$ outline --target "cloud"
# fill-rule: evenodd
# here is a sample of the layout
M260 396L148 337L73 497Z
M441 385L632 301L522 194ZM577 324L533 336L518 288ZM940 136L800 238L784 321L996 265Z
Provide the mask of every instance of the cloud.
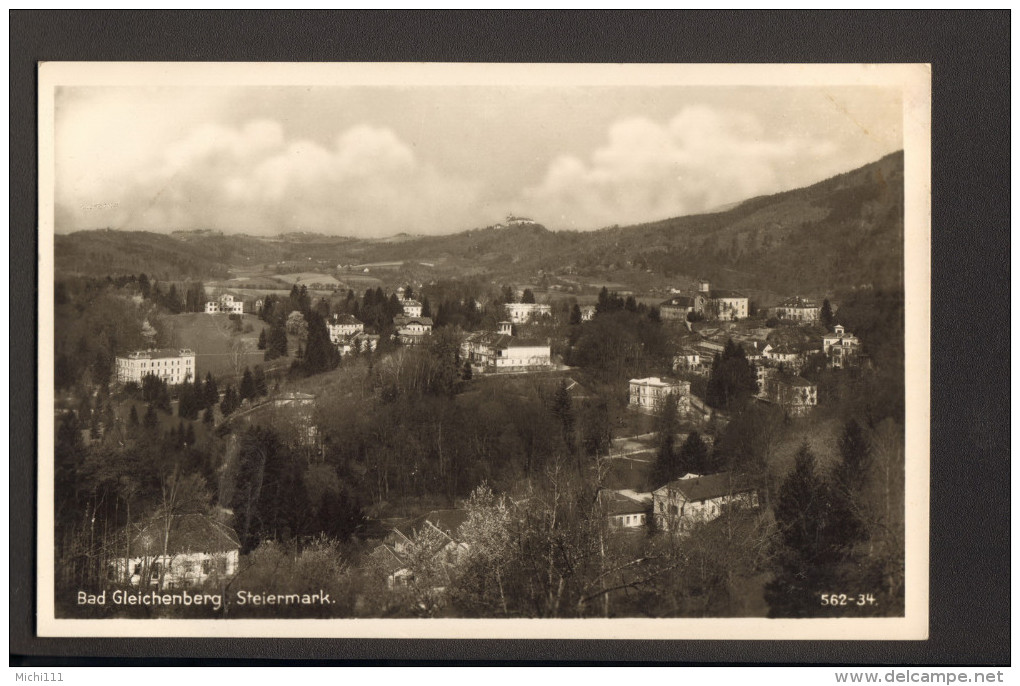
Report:
M412 149L388 128L360 125L341 131L329 145L302 138L289 138L280 122L262 118L234 127L211 124L200 125L164 146L155 156L130 170L121 167L117 176L92 177L89 184L70 184L58 190L58 220L71 226L58 226L58 230L103 227L165 231L179 229L205 228L260 234L305 231L364 236L409 232L414 233L449 232L473 225L467 206L476 193L476 184L444 175L430 165L419 163Z
M551 161L541 182L524 190L520 206L549 225L564 228L592 229L616 223L625 224L709 211L735 201L795 187L819 180L819 168L838 167L838 147L829 141L805 136L774 137L752 114L689 105L664 125L642 117L619 120L609 127L606 143L584 159L567 154Z

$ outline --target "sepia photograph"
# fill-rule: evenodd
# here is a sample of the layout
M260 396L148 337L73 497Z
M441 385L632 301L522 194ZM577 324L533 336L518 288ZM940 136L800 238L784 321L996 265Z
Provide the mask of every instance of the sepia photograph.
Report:
M58 62L39 65L38 635L123 636L924 639L928 631L931 75L929 65L184 64Z

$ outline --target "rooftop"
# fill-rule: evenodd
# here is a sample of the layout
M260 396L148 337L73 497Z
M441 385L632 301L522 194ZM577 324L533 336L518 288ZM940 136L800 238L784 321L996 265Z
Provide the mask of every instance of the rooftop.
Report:
M395 316L393 320L394 325L400 327L405 327L415 323L427 326L433 326L433 320L429 317L413 317L401 314Z
M409 539L429 523L452 538L461 525L466 521L468 516L466 511L462 509L445 509L441 510L434 510L407 521L394 528Z
M681 296L677 297L674 297L661 303L660 307L673 307L690 308L694 307L694 303L693 298L686 296Z
M659 377L647 377L649 378L637 379L631 379L629 383L634 384L663 387L670 387L675 386L680 382L669 379L663 379Z
M654 492L679 492L688 502L697 502L749 491L755 489L754 482L728 472L714 474L674 480L659 488Z
M793 296L780 303L779 307L792 308L818 308L819 306L815 301L797 296Z
M167 549L168 555L197 552L211 553L235 550L240 548L239 539L233 529L204 515L197 514L175 515L171 528ZM132 553L163 554L163 518L155 518L147 523L138 533L132 541Z
M717 289L713 289L710 293L711 299L723 299L744 298L748 297L744 294L733 290Z
M815 384L799 376L787 374L781 374L776 377L776 380L787 385L799 387L814 387Z
M129 353L128 357L135 359L152 359L173 358L189 356L195 356L194 350L186 349L181 349L166 348L162 349L156 349L144 351L136 351Z

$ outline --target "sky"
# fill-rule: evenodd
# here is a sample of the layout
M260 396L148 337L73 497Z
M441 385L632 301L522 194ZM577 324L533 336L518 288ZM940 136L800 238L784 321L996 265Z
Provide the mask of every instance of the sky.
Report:
M359 237L452 233L499 223L509 213L531 217L552 230L589 230L709 211L752 197L801 187L863 165L904 147L900 90L876 86L815 87L679 86L407 86L364 86L62 86L55 96L55 229L59 233L99 228L159 231L206 229L261 235L303 231Z

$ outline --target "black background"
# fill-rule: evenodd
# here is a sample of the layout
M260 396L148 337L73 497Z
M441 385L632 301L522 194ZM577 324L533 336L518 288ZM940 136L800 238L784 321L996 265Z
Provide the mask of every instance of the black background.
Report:
M330 663L406 664L631 663L1001 665L1010 663L1009 240L1010 12L193 12L69 12L11 11L10 16L10 320L11 324L10 563L10 660L12 665L147 664ZM35 354L37 343L37 190L36 63L48 60L249 61L647 62L931 62L933 73L931 543L930 639L926 641L819 642L777 641L617 641L189 639L54 639L34 637L35 504Z

